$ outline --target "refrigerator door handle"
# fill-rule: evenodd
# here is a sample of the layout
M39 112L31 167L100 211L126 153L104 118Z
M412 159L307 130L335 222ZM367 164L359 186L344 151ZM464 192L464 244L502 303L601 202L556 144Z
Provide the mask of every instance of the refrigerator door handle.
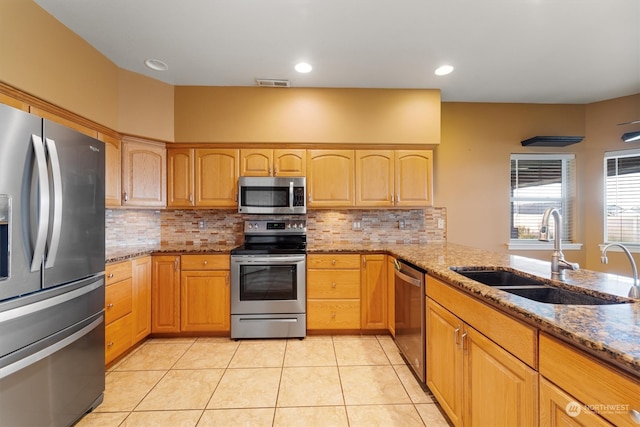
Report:
M51 225L51 238L48 247L48 251L46 255L45 268L54 267L60 239L62 219L62 206L63 202L61 170L59 158L57 151L56 145L54 140L46 138L46 145L51 163L51 172L53 184L53 222Z
M48 172L45 152L43 142L39 136L32 134L32 143L35 155L38 178L39 191L40 195L38 206L38 218L37 231L30 271L35 272L40 270L44 254L48 231L49 207L50 202Z

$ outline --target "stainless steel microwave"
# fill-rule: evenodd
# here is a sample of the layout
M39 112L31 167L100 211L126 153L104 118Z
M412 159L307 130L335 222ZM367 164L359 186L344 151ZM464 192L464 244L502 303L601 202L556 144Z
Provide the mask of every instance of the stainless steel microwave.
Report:
M240 177L238 187L238 212L248 214L306 214L306 177Z

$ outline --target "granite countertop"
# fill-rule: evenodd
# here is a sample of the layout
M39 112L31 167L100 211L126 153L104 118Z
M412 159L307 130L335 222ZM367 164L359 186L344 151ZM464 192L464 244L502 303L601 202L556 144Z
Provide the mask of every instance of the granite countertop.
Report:
M640 300L635 303L590 306L582 305L557 305L541 303L481 284L456 273L449 267L498 267L510 270L517 270L559 287L578 287L587 294L607 293L622 301L628 301L627 294L632 283L631 278L586 270L566 271L563 281L551 280L550 262L513 255L499 253L448 243L410 244L385 244L349 243L313 244L308 245L308 254L328 252L359 253L387 253L411 263L423 269L430 275L459 288L497 307L526 322L576 345L602 359L607 360L640 379ZM160 246L107 250L108 263L149 253L228 253L237 245L164 245Z
M200 244L196 245L180 244L170 244L168 245L151 245L129 246L123 246L111 247L106 249L106 262L107 264L126 260L146 255L155 254L186 254L228 254L231 250L239 245L235 244L231 245L221 244Z

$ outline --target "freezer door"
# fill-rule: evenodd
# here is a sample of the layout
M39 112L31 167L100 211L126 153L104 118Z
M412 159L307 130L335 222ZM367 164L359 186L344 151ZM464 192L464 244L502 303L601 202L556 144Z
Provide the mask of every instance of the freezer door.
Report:
M51 195L49 225L45 258L44 287L46 288L66 283L104 271L105 251L104 174L105 168L104 143L55 123L44 120L44 143L46 147L50 179L49 183Z
M33 144L40 140L42 120L32 115L5 105L0 104L0 203L1 207L0 220L0 255L2 259L0 265L0 301L37 291L41 288L41 277L39 266L34 273L30 270L34 260L35 228L37 223L31 224L30 218L36 218L38 210L46 207L36 202L32 205L30 194L39 192L38 183L41 179L48 179L45 168L45 175L38 178ZM41 258L34 263L39 265Z

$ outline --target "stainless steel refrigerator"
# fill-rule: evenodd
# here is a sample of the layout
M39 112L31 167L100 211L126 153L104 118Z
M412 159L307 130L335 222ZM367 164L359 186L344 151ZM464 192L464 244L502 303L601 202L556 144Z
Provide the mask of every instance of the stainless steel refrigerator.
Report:
M102 401L104 389L104 268L105 264L104 173L104 143L60 125L0 104L0 426L63 426L72 424Z

